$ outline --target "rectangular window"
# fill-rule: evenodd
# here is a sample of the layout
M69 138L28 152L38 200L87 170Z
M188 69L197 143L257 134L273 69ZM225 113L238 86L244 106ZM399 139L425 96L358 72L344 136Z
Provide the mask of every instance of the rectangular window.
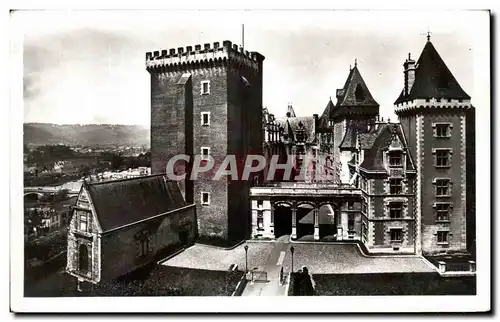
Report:
M348 202L348 210L353 210L354 208L354 202Z
M202 95L206 95L210 94L210 81L206 80L201 82L201 93Z
M400 152L391 152L393 153L389 153L389 164L392 166L401 166L402 164L402 153Z
M436 196L450 196L451 194L450 179L437 179L435 180L436 188Z
M402 192L402 179L390 179L390 194L401 194Z
M201 125L204 126L209 126L210 124L210 112L201 112Z
M436 205L436 220L439 221L449 221L450 204L443 204L439 203L437 204Z
M263 200L257 200L257 207L259 208L263 207Z
M391 238L391 242L398 242L402 241L402 229L390 229Z
M201 147L201 160L207 160L209 155L210 155L210 148L208 147Z
M88 228L88 215L86 214L80 214L79 219L79 230L82 231L87 232Z
M449 232L447 231L438 231L437 234L437 242L440 243L448 243L448 238Z
M400 202L391 202L389 208L390 218L393 219L402 218L402 210L403 204Z
M436 124L435 127L435 136L441 138L446 138L451 136L451 129L450 124Z
M449 167L450 165L450 151L448 150L436 150L435 153L435 163L436 167Z
M210 193L206 192L202 192L201 195L201 201L202 205L210 205Z

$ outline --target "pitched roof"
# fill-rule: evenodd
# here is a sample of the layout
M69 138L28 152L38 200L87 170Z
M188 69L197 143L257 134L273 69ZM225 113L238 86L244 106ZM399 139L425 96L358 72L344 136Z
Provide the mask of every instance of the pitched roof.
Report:
M318 129L323 130L325 130L329 128L329 125L330 117L333 111L334 107L334 105L331 99L330 99L325 108L323 113L319 119L318 124Z
M287 122L289 125L289 129L292 131L291 136L296 142L296 134L297 130L301 127L299 126L302 125L302 127L305 131L306 137L306 142L308 143L312 143L315 139L315 122L314 117L292 117L294 118L289 118L288 117Z
M337 98L338 100L336 106L342 107L343 106L379 106L379 104L375 101L370 92L357 67L356 65L351 69L343 88L341 90L337 90Z
M345 134L339 147L342 149L350 149L356 148L356 140L358 132L355 123L352 122L348 124Z
M404 88L394 104L397 104L405 101L419 98L422 99L431 98L470 99L470 97L461 87L431 42L428 40L416 64L415 79L412 87L408 96L404 96Z
M93 204L100 224L103 232L129 224L144 220L183 207L187 205L178 186L177 182L173 181L167 181L166 176L162 175L149 176L95 183L89 183L84 185L88 191Z
M360 149L365 149L363 150L369 149L372 147L375 140L378 134L376 133L378 132L372 132L368 133L363 133L358 135L359 145L360 145Z
M290 104L289 103L287 110L287 117L296 117L296 115L294 111L293 106Z
M404 145L405 139L404 141L403 133L399 124L381 124L375 133L376 136L371 147L365 151L363 161L360 167L371 171L386 171L383 162L383 154L385 150L389 147L393 139L393 135L397 135L401 143ZM407 153L406 164L406 170L414 170L413 166L413 162L411 160L411 156ZM403 150L407 148L406 146L403 146Z

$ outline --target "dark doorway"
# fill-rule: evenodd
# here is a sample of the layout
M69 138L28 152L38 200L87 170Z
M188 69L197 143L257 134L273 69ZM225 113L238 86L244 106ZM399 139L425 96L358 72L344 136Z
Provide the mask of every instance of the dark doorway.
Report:
M291 208L286 206L277 206L274 211L274 230L275 238L285 235L290 235L292 230L292 219Z
M87 245L83 244L82 243L79 247L79 271L83 273L84 273L88 272L89 268L89 261L88 257L89 257L88 249Z
M179 240L182 245L187 245L189 242L189 230L187 228L183 228L183 229L179 231Z

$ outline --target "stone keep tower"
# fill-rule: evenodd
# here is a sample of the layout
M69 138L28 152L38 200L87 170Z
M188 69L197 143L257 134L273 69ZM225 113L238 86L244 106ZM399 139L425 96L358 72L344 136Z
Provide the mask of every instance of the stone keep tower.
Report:
M436 50L429 38L417 62L409 57L404 63L404 88L395 103L395 112L398 116L412 156L417 167L415 216L416 220L416 253L437 253L445 251L465 251L467 247L466 242L466 213L467 206L466 195L467 153L466 148L467 116L471 108L470 97L465 93Z
M256 52L249 52L225 40L220 47L219 43L190 46L146 53L146 68L151 76L151 145L152 173L165 173L168 160L176 154L185 154L191 156L191 164L176 163L175 174L187 173L186 179L179 183L187 201L195 203L198 221L198 229L201 237L233 240L248 237L251 227L250 210L248 196L252 180L244 181L223 175L219 180L213 180L215 173L227 155L235 155L240 169L247 154L262 154L262 84L264 56ZM199 174L196 180L189 180L194 155L211 156L214 160L214 171Z
M333 150L334 172L334 181L337 183L349 183L349 170L347 164L351 160L353 151L356 151L356 139L358 134L366 133L374 123L379 111L379 105L372 96L355 63L355 67L351 68L347 79L343 88L336 91L337 102L335 106L330 109L330 119L333 124Z

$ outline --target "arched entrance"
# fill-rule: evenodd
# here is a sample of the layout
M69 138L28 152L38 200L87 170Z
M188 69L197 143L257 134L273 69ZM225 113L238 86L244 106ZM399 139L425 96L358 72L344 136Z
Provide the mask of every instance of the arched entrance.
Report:
M89 254L87 245L83 244L82 243L79 247L79 271L83 273L85 273L89 271Z
M337 233L337 220L336 215L334 211L333 205L329 203L325 203L320 205L318 210L319 214L318 213L319 225L319 233L320 239L334 240Z
M292 217L291 204L284 202L279 202L274 204L274 232L275 238L279 238L281 236L286 235L290 235L292 231Z
M314 229L314 206L312 203L305 202L297 204L297 239L305 236L309 236L313 239Z

